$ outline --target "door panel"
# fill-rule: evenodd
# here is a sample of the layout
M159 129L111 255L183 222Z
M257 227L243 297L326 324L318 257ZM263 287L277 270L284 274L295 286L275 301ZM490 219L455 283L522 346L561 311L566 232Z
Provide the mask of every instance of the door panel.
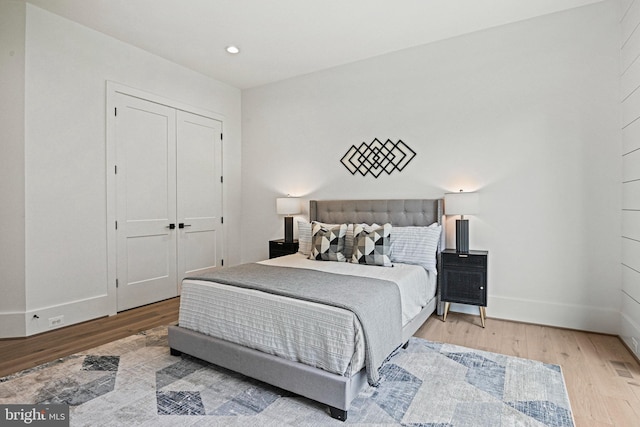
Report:
M175 109L121 94L116 94L117 113L115 123L116 157L117 172L116 176L117 260L118 296L118 311L177 296L177 267L175 262L177 254L177 229L168 228L169 224L176 223L176 145Z
M220 266L222 255L222 234L221 230L222 196L222 143L221 138L222 122L181 111L177 111L178 144L177 148L178 198L177 222L185 224L185 228L179 229L178 256L178 279Z
M204 268L216 267L217 252L215 243L218 239L216 230L204 231L185 231L185 238L188 244L184 245L185 255L185 259L184 274L192 274Z
M127 257L128 285L134 285L167 277L171 274L168 266L175 261L167 259L173 252L169 246L173 243L169 235L145 235L142 237L131 237L127 239Z

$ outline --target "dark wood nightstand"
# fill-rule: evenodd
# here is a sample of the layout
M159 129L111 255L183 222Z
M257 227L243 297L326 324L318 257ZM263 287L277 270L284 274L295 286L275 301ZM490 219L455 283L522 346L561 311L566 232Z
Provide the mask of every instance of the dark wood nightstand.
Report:
M441 301L445 302L443 321L446 321L447 314L451 303L459 303L479 306L482 327L485 327L485 323L487 300L487 267L488 251L471 251L464 253L459 253L452 249L444 249L441 254Z
M279 239L275 240L269 240L269 259L292 254L297 253L299 248L299 244L297 239L293 240L293 242L285 242L284 239Z

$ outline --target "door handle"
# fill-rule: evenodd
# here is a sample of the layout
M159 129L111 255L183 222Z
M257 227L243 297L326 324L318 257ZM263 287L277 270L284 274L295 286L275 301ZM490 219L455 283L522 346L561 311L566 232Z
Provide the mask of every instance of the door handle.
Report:
M164 228L175 229L175 224L172 223L170 224Z
M186 227L191 227L191 224L189 224L179 223L179 228L182 229Z

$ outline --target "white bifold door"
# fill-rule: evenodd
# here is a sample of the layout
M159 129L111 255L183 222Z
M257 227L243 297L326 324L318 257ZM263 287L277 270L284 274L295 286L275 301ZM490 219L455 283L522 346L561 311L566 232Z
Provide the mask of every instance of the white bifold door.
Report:
M221 181L222 161L222 122L138 98L118 93L116 97L115 120L116 194L117 310L120 311L177 296L180 290L180 283L183 278L219 266L222 255L222 185Z

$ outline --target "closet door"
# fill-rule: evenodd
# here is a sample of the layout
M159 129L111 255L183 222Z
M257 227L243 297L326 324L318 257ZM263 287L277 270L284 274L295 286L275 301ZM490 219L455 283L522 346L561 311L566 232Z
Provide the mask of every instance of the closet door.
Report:
M116 94L115 136L116 160L116 211L117 229L116 234L117 256L117 310L120 311L176 296L178 292L177 279L177 228L171 228L171 224L176 224L176 110L165 106L122 94Z
M178 235L178 280L220 266L222 256L222 178L222 122L181 111L177 111L177 150L178 202L177 207Z

